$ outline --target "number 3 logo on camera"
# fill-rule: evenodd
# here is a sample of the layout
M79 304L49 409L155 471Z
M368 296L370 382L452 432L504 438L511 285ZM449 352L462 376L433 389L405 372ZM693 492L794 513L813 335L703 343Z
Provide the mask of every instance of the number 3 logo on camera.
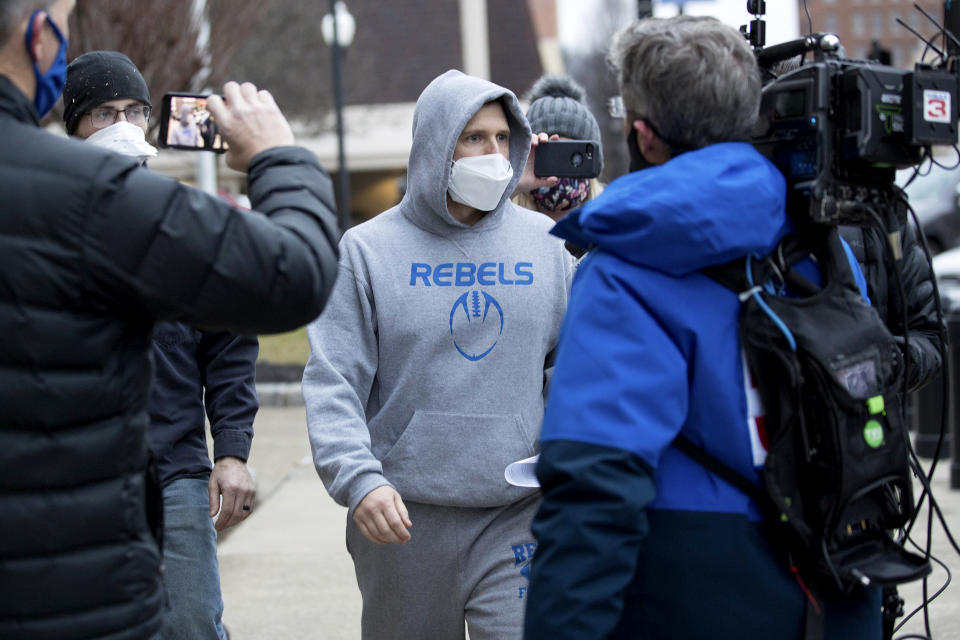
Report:
M944 123L950 123L951 113L951 95L948 91L924 90L924 120L929 122Z

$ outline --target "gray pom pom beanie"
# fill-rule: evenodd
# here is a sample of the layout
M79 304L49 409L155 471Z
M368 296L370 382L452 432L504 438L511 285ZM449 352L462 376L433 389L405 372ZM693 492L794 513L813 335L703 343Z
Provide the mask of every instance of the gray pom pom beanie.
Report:
M574 79L565 74L546 74L536 81L524 98L531 104L525 113L534 134L544 132L549 135L556 134L566 138L582 140L592 140L601 148L601 135L597 121L584 103L585 91ZM599 156L602 169L602 147Z

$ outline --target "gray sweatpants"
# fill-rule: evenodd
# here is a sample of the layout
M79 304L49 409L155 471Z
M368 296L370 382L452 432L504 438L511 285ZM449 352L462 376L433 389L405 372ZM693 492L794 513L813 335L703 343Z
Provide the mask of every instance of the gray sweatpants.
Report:
M530 562L536 547L529 525L539 504L539 493L512 504L495 508L462 508L406 503L412 524L410 541L405 544L376 545L365 539L350 517L347 526L347 547L352 556L363 601L362 636L363 640L463 640L465 620L472 640L506 640L522 637L523 619L527 593Z

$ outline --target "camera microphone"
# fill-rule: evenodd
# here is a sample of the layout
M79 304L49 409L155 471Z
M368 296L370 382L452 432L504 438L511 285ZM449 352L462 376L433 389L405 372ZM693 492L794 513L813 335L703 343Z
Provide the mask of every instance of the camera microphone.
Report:
M769 68L777 63L803 54L809 51L818 50L825 52L836 51L840 46L840 39L833 33L815 33L798 39L767 47L757 52L758 64L764 68Z

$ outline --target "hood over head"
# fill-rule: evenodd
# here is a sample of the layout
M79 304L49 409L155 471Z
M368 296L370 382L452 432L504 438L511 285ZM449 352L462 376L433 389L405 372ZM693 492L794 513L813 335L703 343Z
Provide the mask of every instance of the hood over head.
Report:
M497 225L523 171L529 153L531 132L515 95L510 91L491 82L451 69L434 79L420 95L414 112L412 145L407 169L407 189L400 206L402 213L420 227L435 233L446 234L453 230L469 228L480 229ZM503 107L510 129L510 160L514 175L497 206L472 227L458 221L449 213L446 199L454 151L461 132L469 121L485 103L498 100Z
M681 276L752 253L766 256L792 227L785 210L786 182L778 169L748 143L729 142L716 144L678 155L665 164L630 173L610 183L601 195L575 210L557 224L552 233L583 247L595 246L628 262L676 276Z

